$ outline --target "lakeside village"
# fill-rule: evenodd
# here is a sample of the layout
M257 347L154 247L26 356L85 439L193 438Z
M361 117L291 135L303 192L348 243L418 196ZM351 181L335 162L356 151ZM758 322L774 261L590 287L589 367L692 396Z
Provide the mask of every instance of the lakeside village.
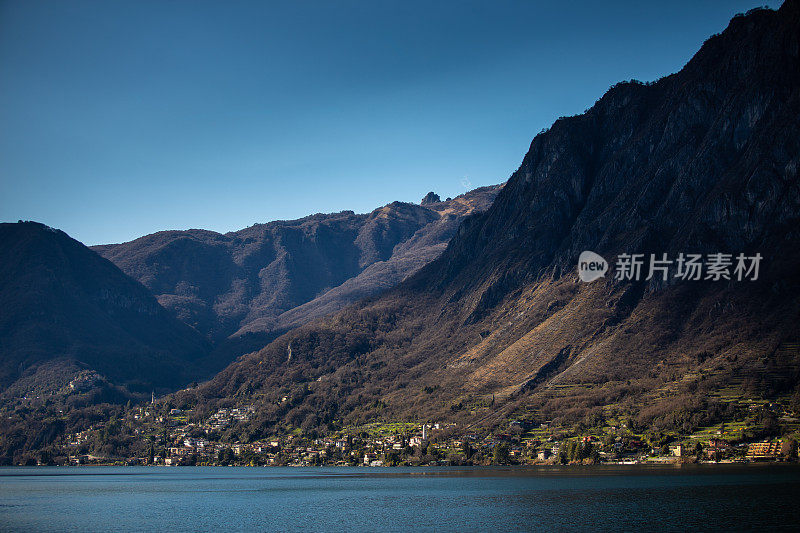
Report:
M250 406L220 409L202 422L191 422L193 413L152 403L127 409L123 419L114 420L68 436L58 457L52 456L43 464L166 465L318 466L414 466L509 465L718 463L762 461L796 461L800 420L779 403L750 404L750 417L744 421L719 424L684 436L638 433L631 427L632 422L607 421L608 425L581 432L554 427L545 421L535 425L511 419L503 430L491 433L459 428L453 423L374 423L356 428L346 428L321 437L305 435L299 428L287 434L249 442L230 441L238 424L249 421L255 410ZM755 420L780 420L781 436L764 437L763 427L755 431ZM122 443L124 449L145 451L135 457L120 457L108 452L116 449Z

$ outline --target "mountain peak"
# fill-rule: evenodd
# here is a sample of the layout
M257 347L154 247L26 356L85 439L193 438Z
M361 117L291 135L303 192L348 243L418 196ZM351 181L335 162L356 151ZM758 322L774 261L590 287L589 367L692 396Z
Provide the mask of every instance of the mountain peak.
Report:
M431 191L424 196L421 201L421 205L428 205L441 202L440 196L435 193Z

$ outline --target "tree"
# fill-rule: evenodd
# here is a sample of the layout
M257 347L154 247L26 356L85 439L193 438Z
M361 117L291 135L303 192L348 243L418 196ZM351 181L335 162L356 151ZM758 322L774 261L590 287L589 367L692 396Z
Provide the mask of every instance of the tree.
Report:
M566 451L566 461L569 462L575 461L580 459L579 454L580 450L579 449L579 442L572 440L567 443L565 453Z
M507 443L498 443L495 447L493 460L495 464L503 464L508 462L509 456L509 449Z
M235 456L233 452L228 446L219 450L218 457L218 462L222 464L229 464L235 460Z
M472 455L472 450L469 441L465 438L462 443L461 450L464 455L465 459L470 459Z
M795 390L795 391L791 398L790 405L791 410L796 413L800 413L800 385Z
M781 449L781 454L788 458L794 458L797 454L797 442L790 438L786 438L782 440Z
M589 442L579 444L578 455L578 460L582 461L585 459L592 457L595 453L595 448L593 444Z

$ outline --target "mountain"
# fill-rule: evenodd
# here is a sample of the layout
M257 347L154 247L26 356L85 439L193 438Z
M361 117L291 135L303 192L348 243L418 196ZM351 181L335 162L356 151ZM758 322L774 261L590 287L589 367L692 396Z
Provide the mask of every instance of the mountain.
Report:
M446 429L433 438L495 435L480 441L482 462L492 445L500 461L501 441L521 445L518 430L535 446L578 445L584 436L602 440L605 453L616 453L617 445L659 447L672 441L706 444L726 423L740 443L767 437L800 435L800 279L800 0L789 0L777 11L758 9L734 18L722 34L711 37L681 71L651 83L625 82L614 86L583 114L562 118L534 138L521 163L486 211L480 212L467 196L443 202L426 195L425 205L392 204L367 215L342 213L268 224L225 235L199 231L161 233L122 245L99 248L187 320L213 339L267 332L274 340L230 364L209 381L163 397L153 407L81 406L0 404L0 462L36 462L30 452L140 457L189 434L224 446L280 436L285 443L295 438L301 452L319 434L359 436L406 432L401 422L440 421ZM22 295L45 279L61 279L61 268L26 284L22 267L2 273ZM633 253L648 261L668 259L666 275L645 263L639 276L618 276ZM683 279L678 275L690 253L701 255L702 279ZM591 267L605 275L591 282L582 282L577 267L585 251L593 251ZM736 263L740 257L761 258L758 276L752 270L739 279ZM60 445L58 436L90 430L91 443ZM78 389L106 378L87 373L72 379ZM35 317L36 306L14 317ZM470 459L469 437L460 457ZM3 254L14 266L18 251ZM189 423L168 432L164 424ZM17 304L4 296L5 310Z
M789 0L777 11L758 9L734 18L722 34L711 37L681 71L652 83L627 82L616 85L582 115L562 118L532 140L529 151L487 212L466 218L442 255L395 288L324 319L293 329L256 353L244 356L201 387L176 394L174 402L206 408L218 405L251 405L257 413L240 433L253 438L283 429L336 427L379 420L449 420L463 427L507 425L509 418L591 428L611 418L658 431L688 431L719 420L733 420L754 400L782 398L797 388L800 365L800 280L800 180L800 1ZM673 262L667 279L615 279L614 271L593 283L580 282L576 274L577 259L583 250L592 250L618 266L627 253L676 259L681 253L762 255L758 279L680 280Z
M253 335L252 343L342 308L346 305L391 287L439 255L464 218L475 212L486 210L497 195L500 185L477 189L447 201L423 201L424 206L395 202L364 215L348 211L329 215L319 214L292 221L276 221L225 234L201 230L159 232L127 243L97 246L93 249L147 287L169 311L216 342L231 336Z
M152 389L172 389L184 385L201 374L195 366L209 351L208 343L194 330L171 316L142 285L129 278L115 266L63 232L38 223L22 222L15 224L0 224L0 343L0 390L11 396L51 393L66 388L88 390L103 385L118 397L137 391L149 394Z

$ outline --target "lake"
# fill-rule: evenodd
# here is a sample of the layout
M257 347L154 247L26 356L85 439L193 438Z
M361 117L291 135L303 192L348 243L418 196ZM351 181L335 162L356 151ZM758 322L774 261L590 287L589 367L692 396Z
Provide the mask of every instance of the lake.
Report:
M413 531L646 530L788 530L800 527L800 465L775 464L771 465L699 465L655 467L637 466L510 468L255 468L221 467L0 467L0 531L332 531L336 530Z

